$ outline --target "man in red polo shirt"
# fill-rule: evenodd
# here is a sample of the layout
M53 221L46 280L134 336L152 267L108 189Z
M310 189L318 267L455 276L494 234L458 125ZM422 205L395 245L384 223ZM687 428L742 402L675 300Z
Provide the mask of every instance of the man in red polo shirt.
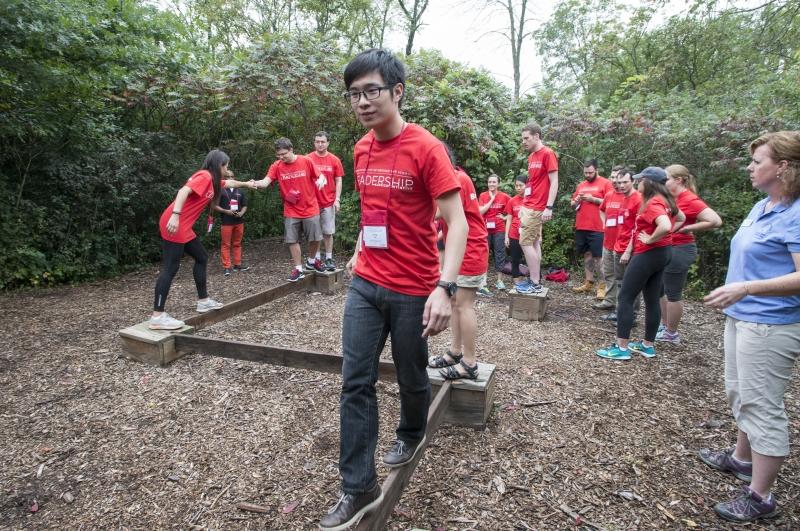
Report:
M599 209L606 194L613 190L611 182L598 174L597 160L589 159L584 164L583 172L585 180L579 183L572 197L570 205L576 210L575 229L575 241L576 253L584 257L585 280L581 286L573 288L574 292L579 293L592 292L595 288L595 273L598 277L596 291L597 299L604 299L606 288L601 262L603 251L603 240L604 228Z
M314 269L320 272L325 271L321 261L313 258L319 249L322 234L320 226L320 211L315 190L326 185L326 177L319 172L308 158L294 154L292 142L287 138L280 138L275 142L276 160L270 167L265 177L256 183L257 188L265 188L277 180L284 207L285 241L289 246L293 268L288 280L294 282L304 277L301 255L301 234L305 234L308 241L308 253Z
M320 222L325 250L324 268L328 271L334 271L336 267L333 258L333 236L335 232L335 217L340 208L340 198L342 190L342 179L344 175L343 167L339 158L327 150L330 142L328 132L320 131L315 134L314 143L315 150L307 155L319 172L326 177L326 185L316 191L320 210ZM313 268L313 262L306 262L306 269ZM315 258L320 260L320 254L318 250Z
M604 227L602 262L603 275L605 279L606 287L605 298L592 306L601 310L615 310L618 286L614 276L614 258L613 251L616 240L618 229L617 225L619 212L623 204L625 196L619 192L617 183L618 173L625 167L618 165L613 167L610 175L610 179L613 189L606 194L599 208Z
M542 142L542 130L538 124L532 123L525 126L522 131L522 145L529 154L528 161L528 181L523 194L523 207L520 212L521 225L520 244L526 259L531 278L515 285L515 290L519 293L541 293L543 289L540 275L542 252L541 247L542 225L551 219L558 188L558 161L555 153Z

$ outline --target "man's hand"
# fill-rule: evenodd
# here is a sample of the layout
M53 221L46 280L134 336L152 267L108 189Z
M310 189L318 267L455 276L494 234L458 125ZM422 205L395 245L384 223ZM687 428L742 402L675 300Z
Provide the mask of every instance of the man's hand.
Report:
M626 264L630 261L631 257L631 252L629 251L625 251L622 255L619 260L621 264Z
M552 210L550 209L545 208L543 212L542 213L541 218L543 222L546 222L551 220L553 216Z
M451 301L446 291L442 288L436 287L433 292L429 295L424 308L422 324L425 328L422 334L423 338L435 335L446 329L449 325L451 313Z
M338 213L340 210L340 200L338 199L336 199L333 204L336 213Z
M353 271L356 264L357 259L357 255L355 252L352 257L350 259L345 266L345 270L347 274L351 276L353 275Z
M509 236L506 235L504 239L504 243L506 248L509 248L510 246L510 240Z

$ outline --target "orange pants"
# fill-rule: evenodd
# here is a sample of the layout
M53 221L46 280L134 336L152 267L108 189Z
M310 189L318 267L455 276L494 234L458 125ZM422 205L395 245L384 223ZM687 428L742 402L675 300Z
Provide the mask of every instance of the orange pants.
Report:
M230 249L233 248L233 265L241 265L242 255L242 241L244 229L244 223L235 225L221 225L221 259L223 268L228 269L232 268L231 264Z

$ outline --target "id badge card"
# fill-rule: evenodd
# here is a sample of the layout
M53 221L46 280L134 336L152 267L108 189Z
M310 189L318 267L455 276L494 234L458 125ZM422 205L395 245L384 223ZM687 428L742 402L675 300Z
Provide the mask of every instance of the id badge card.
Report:
M364 210L362 218L363 223L362 240L365 247L372 248L388 249L388 214L386 210Z
M524 192L524 197L526 197L530 196L532 191L531 188L532 187L525 187Z
M494 221L487 221L486 223L486 227L489 229L495 229L496 227L496 222Z
M207 233L209 233L212 231L214 223L214 219L213 216L209 215L208 217L207 215Z
M619 215L617 218L617 223L620 225L624 224L624 215Z
M235 199L231 199L230 202L230 207L229 209L234 212L237 212L239 209L238 202L239 201Z
M617 218L615 217L611 217L606 220L606 226L609 227L616 227L617 223Z

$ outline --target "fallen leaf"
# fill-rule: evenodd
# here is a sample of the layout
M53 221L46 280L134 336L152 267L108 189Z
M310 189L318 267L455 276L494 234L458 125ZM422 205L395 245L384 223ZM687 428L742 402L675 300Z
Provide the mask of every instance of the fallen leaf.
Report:
M495 476L493 480L497 490L501 495L505 493L506 491L506 486L504 480L499 476Z
M688 519L683 519L685 520L682 520L687 526L691 528L698 527L698 524L692 520Z
M74 501L74 497L70 492L66 492L61 496L64 501L69 504L73 502Z
M38 511L39 509L38 502L35 500L34 500L30 507L30 512L34 513Z
M284 514L288 514L293 512L300 504L300 500L297 500L290 503L283 507L282 511Z

